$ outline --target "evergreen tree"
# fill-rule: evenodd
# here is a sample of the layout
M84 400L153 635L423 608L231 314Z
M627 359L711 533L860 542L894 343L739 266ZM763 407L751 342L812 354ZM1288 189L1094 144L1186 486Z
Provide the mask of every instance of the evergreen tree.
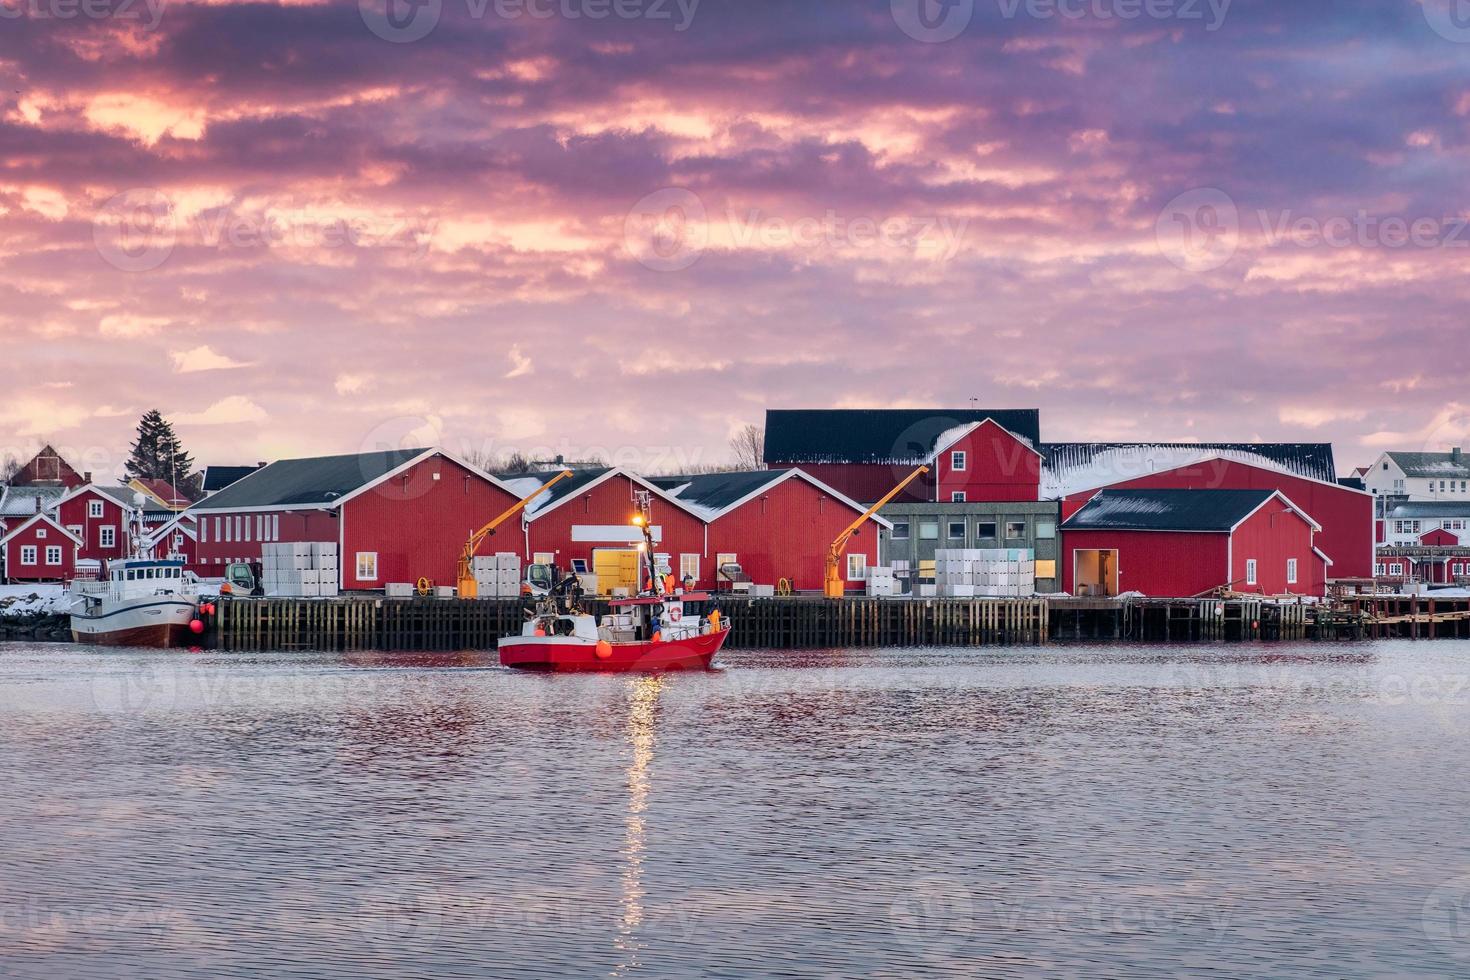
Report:
M171 425L155 408L144 414L138 425L137 438L132 445L126 468L127 475L131 478L158 479L172 484L183 495L193 499L198 495L193 473L194 465L192 458L183 448Z

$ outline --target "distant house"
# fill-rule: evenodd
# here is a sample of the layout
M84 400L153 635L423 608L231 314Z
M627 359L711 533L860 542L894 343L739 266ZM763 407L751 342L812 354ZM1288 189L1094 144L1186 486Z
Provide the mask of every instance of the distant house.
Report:
M202 493L207 496L222 490L266 465L263 461L251 466L207 466L203 471L200 482Z
M90 473L79 473L48 443L28 462L22 466L10 483L11 487L54 487L69 490L91 481Z
M1313 543L1320 525L1277 490L1108 489L1096 493L1062 525L1064 589L1070 593L1109 596L1135 591L1151 597L1193 597L1220 590L1271 595L1289 594L1315 596L1325 595L1328 559Z
M54 512L60 523L80 540L79 559L104 563L129 556L129 513L138 509L140 496L143 500L144 530L163 524L173 513L154 505L150 508L148 496L130 487L88 484L76 488L63 496L55 505Z
M197 546L198 536L196 517L188 513L177 513L167 522L151 530L145 535L144 549L152 552L154 558L184 562L187 568L197 574L206 575L211 572L199 563Z
M1470 582L1470 500L1406 500L1389 498L1381 523L1381 541L1377 549L1375 572L1377 577L1394 581L1446 584Z
M154 506L153 508L171 512L178 512L187 508L192 502L183 492L176 490L169 481L156 478L139 478L128 481L127 488L143 494Z
M1470 501L1470 459L1458 447L1446 452L1384 452L1367 471L1363 479L1368 491L1379 497L1398 496L1417 501L1432 500L1453 500Z
M34 514L0 537L0 565L3 565L5 579L10 582L66 581L75 576L79 539L48 514Z

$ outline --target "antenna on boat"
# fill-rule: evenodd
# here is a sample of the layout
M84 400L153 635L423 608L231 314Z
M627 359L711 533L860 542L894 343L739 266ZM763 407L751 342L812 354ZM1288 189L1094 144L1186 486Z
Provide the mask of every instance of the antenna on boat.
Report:
M634 525L640 528L643 536L643 551L645 559L647 580L651 585L650 592L655 595L662 594L661 580L656 565L652 532L651 509L651 492L646 489L639 489L634 493L637 510L633 518Z

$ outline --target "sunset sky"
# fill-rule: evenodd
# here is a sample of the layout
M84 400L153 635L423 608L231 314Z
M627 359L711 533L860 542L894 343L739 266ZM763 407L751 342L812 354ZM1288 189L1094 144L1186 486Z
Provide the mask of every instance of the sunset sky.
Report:
M651 470L725 458L730 432L777 407L1040 407L1044 439L1334 441L1343 471L1387 449L1470 443L1470 13L1441 0L949 0L858 2L701 0L452 0L250 3L228 0L6 0L0 27L0 456L50 441L99 473L119 465L139 414L161 408L201 463L231 463L404 444L601 457Z

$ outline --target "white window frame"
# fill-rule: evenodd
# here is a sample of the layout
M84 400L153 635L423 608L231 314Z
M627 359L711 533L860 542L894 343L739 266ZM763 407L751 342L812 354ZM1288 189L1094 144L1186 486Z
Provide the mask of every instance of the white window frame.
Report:
M19 561L21 565L26 565L35 566L39 564L38 557L38 547L35 545L22 545L20 548L20 557Z
M968 523L962 520L946 522L946 540L951 541L965 541L968 529ZM958 536L953 533L958 526L960 532Z
M862 553L849 553L846 557L846 581L865 581L867 577L867 555Z
M1254 585L1258 584L1258 569L1257 560L1253 558L1248 558L1245 562L1245 581L1247 585Z
M1286 580L1288 584L1296 584L1298 580L1298 558L1288 558L1286 564Z
M1384 562L1379 562L1375 564L1375 574L1380 576L1387 575L1387 564Z
M208 531L209 521L207 517L199 519L198 526L198 539L201 544L208 542Z
M952 491L951 496L951 503L963 503L967 502L967 495L965 491Z
M68 525L67 530L79 539L85 540L84 525Z
M1395 562L1389 564L1389 574L1393 576L1402 576L1404 573L1404 566L1402 562Z
M250 542L252 539L252 527L253 523L251 515L246 514L243 518L243 535L241 539L244 542Z
M45 564L49 566L60 566L63 562L63 550L61 546L57 545L50 545L46 547L45 556Z
M533 564L540 564L547 565L554 564L555 560L555 555L551 552L536 552L533 556Z
M98 527L98 547L103 548L112 548L116 547L116 528L111 525L103 525Z
M378 580L378 552L356 552L355 557L355 580L362 582Z
M911 523L907 520L893 520L893 528L890 535L891 540L909 540L911 532ZM898 533L900 528L902 528L902 534Z
M680 553L679 560L679 582L682 583L686 577L692 577L696 583L700 580L700 555L696 553Z
M955 450L950 453L951 458L950 461L951 470L955 472L964 472L967 468L967 455L966 451L960 450Z
M274 541L279 541L279 515L275 514L270 515L272 527L271 540Z
M96 499L90 499L88 502L88 519L99 519L105 516L104 502Z
M48 528L40 527L35 530L35 537L39 540L45 540L48 536Z

